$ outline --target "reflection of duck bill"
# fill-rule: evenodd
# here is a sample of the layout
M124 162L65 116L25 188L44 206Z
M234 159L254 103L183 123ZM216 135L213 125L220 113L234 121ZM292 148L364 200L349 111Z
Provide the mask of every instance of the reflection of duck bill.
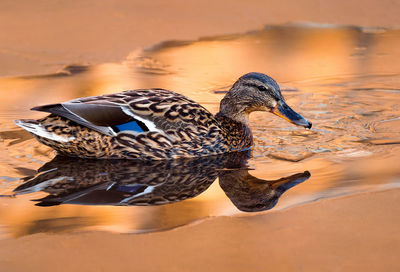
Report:
M270 181L276 186L273 186L277 189L274 189L283 193L293 187L303 182L308 179L311 175L309 171L306 171L302 173L299 173L286 177L279 179L275 181Z
M274 207L277 203L281 195L289 189L305 181L312 175L307 171L276 180L265 180L259 179L251 175L246 171L241 173L237 170L230 173L225 173L225 175L220 175L219 179L221 187L232 202L239 210L247 212L254 212L268 210Z

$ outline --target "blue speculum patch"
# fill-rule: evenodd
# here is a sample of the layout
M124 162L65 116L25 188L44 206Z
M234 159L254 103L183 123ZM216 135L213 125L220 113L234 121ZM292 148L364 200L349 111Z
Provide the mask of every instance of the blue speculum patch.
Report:
M134 194L137 194L145 191L145 190L148 186L143 185L139 184L134 184L136 185L127 185L118 186L116 189L117 191L126 192Z
M112 127L118 131L116 132L123 131L128 131L143 132L148 131L148 129L142 122L135 120L122 124L113 126L115 127Z

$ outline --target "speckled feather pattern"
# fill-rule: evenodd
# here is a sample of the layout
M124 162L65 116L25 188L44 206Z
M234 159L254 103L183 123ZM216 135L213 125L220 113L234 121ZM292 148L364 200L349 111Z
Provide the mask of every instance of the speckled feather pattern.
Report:
M36 121L48 131L62 137L74 139L66 142L61 142L35 135L40 142L53 148L62 154L85 158L149 159L165 159L185 157L193 157L218 154L246 149L252 145L252 135L248 126L230 119L220 114L214 116L202 106L180 94L162 89L151 89L149 90L135 90L114 94L90 97L69 101L73 103L80 103L110 105L115 105L126 107L130 112L155 124L157 131L136 132L122 131L113 136L106 135L72 121L66 118L52 114L46 117Z

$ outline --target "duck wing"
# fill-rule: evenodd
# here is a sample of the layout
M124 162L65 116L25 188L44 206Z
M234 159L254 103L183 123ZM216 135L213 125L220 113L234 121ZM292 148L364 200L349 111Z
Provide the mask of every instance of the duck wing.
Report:
M159 89L149 89L147 90L133 90L115 94L96 96L77 99L61 103L41 106L33 108L32 110L47 112L63 117L104 134L114 136L121 131L127 131L137 133L149 131L155 131L172 136L176 139L181 139L190 140L192 134L209 133L210 128L214 131L219 129L218 124L213 115L200 105L182 95L167 90Z
M61 103L41 106L32 108L32 110L47 112L66 118L79 124L111 136L117 134L112 127L126 122L130 122L132 118L123 112L120 106L113 105L99 104L76 103L76 102L69 101Z

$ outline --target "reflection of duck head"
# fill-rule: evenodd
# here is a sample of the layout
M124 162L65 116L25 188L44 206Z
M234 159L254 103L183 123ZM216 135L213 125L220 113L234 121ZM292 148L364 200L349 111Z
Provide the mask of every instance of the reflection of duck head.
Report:
M232 202L239 210L247 212L254 212L268 210L274 207L282 194L289 189L298 184L306 180L310 177L310 173L307 171L276 180L267 180L259 179L249 174L247 170L242 170L231 170L222 172L219 176L220 185Z
M249 157L248 151L229 154L188 159L161 161L97 160L77 159L59 156L40 168L35 176L24 178L25 182L15 189L17 194L30 193L42 191L50 195L37 200L39 206L49 206L63 204L110 205L133 205L137 206L160 205L176 202L195 197L205 191L219 175L221 186L232 201L240 210L250 211L250 207L246 209L241 208L249 206L247 198L251 198L253 204L265 203L266 199L270 202L272 198L268 195L276 191L275 204L279 197L287 188L283 190L285 184L289 184L288 177L279 183L281 187L272 185L267 181L268 185L261 185L265 181L254 178L244 168Z

